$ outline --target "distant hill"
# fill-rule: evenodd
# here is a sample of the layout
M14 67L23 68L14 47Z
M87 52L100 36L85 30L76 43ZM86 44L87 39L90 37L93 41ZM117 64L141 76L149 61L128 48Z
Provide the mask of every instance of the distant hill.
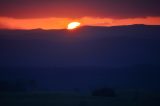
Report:
M129 26L101 27L95 27L87 26L81 27L75 30L43 30L39 29L31 30L0 30L0 79L5 79L10 81L13 83L17 80L22 82L26 80L35 80L37 87L36 89L55 89L59 90L68 89L72 90L76 88L81 89L86 89L90 90L98 87L102 87L106 86L118 88L131 88L138 89L136 88L151 89L159 89L160 73L160 26L134 25Z
M70 31L68 30L43 30L39 29L31 30L0 30L0 52L0 59L1 57L0 64L2 66L9 66L42 67L65 66L120 66L136 64L159 64L160 62L160 31L160 26L135 25L127 26L103 27L97 27L85 26L75 30Z

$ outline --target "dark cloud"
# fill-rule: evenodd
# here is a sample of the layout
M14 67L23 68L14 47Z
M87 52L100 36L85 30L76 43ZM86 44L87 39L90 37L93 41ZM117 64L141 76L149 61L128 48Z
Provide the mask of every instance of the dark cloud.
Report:
M37 17L35 18L50 17L72 17L70 18L77 17L89 16L96 17L101 17L120 18L132 18L137 17L156 16L160 16L160 9L159 4L160 6L160 0L1 0L0 3L0 8L1 6L0 12L0 16L4 16L18 18L30 18Z

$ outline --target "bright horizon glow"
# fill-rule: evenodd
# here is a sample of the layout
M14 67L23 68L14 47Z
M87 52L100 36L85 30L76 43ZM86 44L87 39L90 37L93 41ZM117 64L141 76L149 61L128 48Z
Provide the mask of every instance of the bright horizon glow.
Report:
M80 26L80 23L78 22L72 22L68 24L67 29L70 30L74 29Z
M68 24L71 22L79 22L80 24L80 26L113 26L130 25L137 24L154 25L160 25L160 17L153 17L135 18L117 19L108 18L92 17L84 17L73 19L75 18L58 18L54 17L48 18L34 18L24 19L20 19L5 17L0 17L0 29L24 29L28 30L33 29L42 29L46 30L51 29L67 29Z

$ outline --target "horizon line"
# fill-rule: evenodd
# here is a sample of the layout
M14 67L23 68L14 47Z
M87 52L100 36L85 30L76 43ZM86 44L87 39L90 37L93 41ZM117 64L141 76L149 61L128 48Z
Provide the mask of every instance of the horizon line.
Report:
M107 28L120 27L133 26L156 26L160 27L160 25L155 25L141 24L133 24L129 25L122 25L108 26L99 26L85 25L81 26L75 29L72 30L78 30L82 28L89 27L103 28ZM20 30L25 31L39 30L49 31L54 30L58 31L65 30L69 30L67 28L59 29L54 29L56 28L50 29L37 28L33 29L22 29L16 28L12 29L6 28L0 28L0 31L5 30L11 30L12 31L13 30L14 31L18 30L22 31Z

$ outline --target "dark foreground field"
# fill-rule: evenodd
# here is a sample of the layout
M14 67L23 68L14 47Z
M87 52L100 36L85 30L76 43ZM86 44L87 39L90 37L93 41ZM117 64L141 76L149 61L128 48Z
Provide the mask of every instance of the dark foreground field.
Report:
M0 95L1 99L0 106L159 106L160 104L160 93L153 92L147 93L145 91L127 90L117 90L117 96L113 97L102 97L92 96L89 94L85 95L81 95L77 93L73 93L55 92L43 92L25 93L1 93Z

